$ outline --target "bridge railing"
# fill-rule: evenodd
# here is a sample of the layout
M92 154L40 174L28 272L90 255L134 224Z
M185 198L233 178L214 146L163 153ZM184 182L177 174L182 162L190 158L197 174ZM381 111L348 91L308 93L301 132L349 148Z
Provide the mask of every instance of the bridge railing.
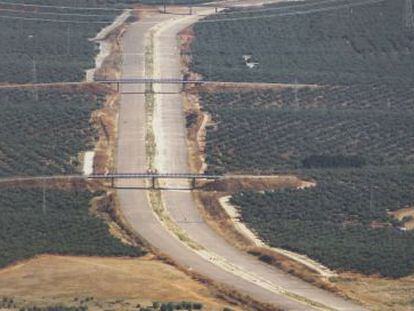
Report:
M197 80L178 79L176 78L129 78L125 79L113 79L115 80L99 79L98 79L94 81L98 83L111 84L117 83L122 84L150 84L148 83L160 84L203 84L209 81Z
M150 189L157 189L157 182L161 179L182 179L191 181L191 189L196 189L196 180L216 180L225 178L221 175L198 174L188 173L112 173L108 174L93 174L86 177L90 179L109 180L111 183L111 187L114 188L115 186L115 181L119 179L145 179L151 181Z
M194 85L200 85L205 83L208 81L196 80L192 80L172 78L128 78L126 79L98 79L93 82L97 83L102 84L116 85L117 92L121 91L120 90L120 85L140 84L153 86L151 85L155 84L169 84L182 85L182 90L187 85L193 84Z

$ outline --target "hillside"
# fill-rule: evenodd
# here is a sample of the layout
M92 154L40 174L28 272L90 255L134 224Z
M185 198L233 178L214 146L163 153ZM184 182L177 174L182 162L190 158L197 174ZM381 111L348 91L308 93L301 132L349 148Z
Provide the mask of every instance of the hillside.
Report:
M305 189L268 191L263 193L241 192L233 196L232 202L240 208L242 219L268 244L305 254L338 271L351 271L371 275L375 274L396 278L412 274L414 270L412 259L413 232L407 230L412 216L396 218L392 213L414 206L412 171L414 163L413 134L414 115L413 106L414 30L404 27L405 1L339 1L332 3L317 1L269 6L265 9L229 11L205 19L193 27L194 39L191 46L191 69L209 80L252 82L277 82L286 84L273 89L227 90L204 91L199 94L202 110L212 118L207 127L205 147L207 171L211 173L239 173L264 174L291 173L316 181L317 187Z
M195 39L192 45L192 70L203 75L209 80L232 81L271 82L325 84L358 84L388 82L413 82L414 57L414 33L403 26L405 0L365 1L359 0L349 1L341 0L336 2L316 1L298 2L269 6L265 9L259 9L249 11L228 11L221 14L222 23L218 16L212 16L194 26ZM247 66L243 56L250 56L257 65L252 69Z
M27 87L0 88L0 177L60 175L82 174L82 154L95 148L101 129L105 124L101 118L99 125L93 122L92 114L106 107L109 93L105 88L82 86L46 86L34 88ZM111 235L107 212L116 206L112 201L102 213L92 212L93 202L104 195L105 191L97 191L96 187L79 187L61 184L46 184L41 182L36 184L17 186L2 184L0 188L0 209L2 213L0 236L0 267L41 254L116 256L141 256L146 253L139 247L128 245ZM120 10L109 11L90 9L78 10L84 6L109 5L114 2L102 1L29 1L23 2L5 1L0 4L1 41L8 44L0 44L0 84L19 83L81 81L85 79L85 70L95 67L94 57L98 53L97 44L89 40L102 28L111 23ZM71 9L65 8L73 4Z

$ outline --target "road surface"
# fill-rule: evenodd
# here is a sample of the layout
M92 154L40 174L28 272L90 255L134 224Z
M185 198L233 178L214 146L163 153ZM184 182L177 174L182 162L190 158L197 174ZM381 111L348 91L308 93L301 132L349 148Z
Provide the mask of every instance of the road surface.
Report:
M186 231L189 237L203 247L204 251L195 251L182 242L159 221L148 202L148 193L142 190L118 189L121 209L132 228L144 239L159 251L166 254L179 264L187 268L251 296L260 301L273 304L287 310L307 310L320 309L311 306L307 301L313 301L336 310L363 310L359 306L313 286L259 261L254 257L241 252L230 245L207 226L198 212L190 192L180 191L162 192L164 203L173 220ZM122 68L122 78L145 78L145 52L146 38L152 28L156 30L153 41L155 50L154 61L156 78L181 78L180 59L176 36L178 32L197 20L197 16L159 15L145 17L128 28L122 40L123 61ZM155 164L161 173L189 172L186 143L185 120L182 104L183 97L179 94L164 94L155 96L154 127L157 145ZM119 121L119 132L117 158L117 170L124 173L145 172L148 168L146 152L146 129L145 96L141 94L122 94L121 99ZM143 92L144 85L121 85L121 92ZM179 85L157 85L155 91L172 92L178 91Z

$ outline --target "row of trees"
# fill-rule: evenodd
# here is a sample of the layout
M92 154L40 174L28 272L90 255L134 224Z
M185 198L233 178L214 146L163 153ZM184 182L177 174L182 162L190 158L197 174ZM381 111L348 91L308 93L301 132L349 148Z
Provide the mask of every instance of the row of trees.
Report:
M90 122L92 112L102 107L105 93L79 87L65 87L63 88L11 89L0 89L0 177L20 175L49 175L74 173L79 170L78 153L92 148L97 134ZM115 6L119 8L137 1L93 0L42 0L35 3L41 5L34 11L27 7L17 10L15 1L9 1L12 5L2 4L2 8L7 9L2 15L12 17L0 19L0 68L0 83L58 82L83 80L87 69L94 67L94 57L97 52L97 45L90 40L102 28L111 23L121 10L70 9L65 7ZM105 222L89 213L90 203L96 194L86 191L51 190L44 193L40 189L1 188L0 193L0 267L41 253L106 256L139 256L145 254L142 249L126 245L111 235ZM85 308L50 307L32 310L84 310ZM38 21L39 17L50 21ZM54 7L43 7L50 4Z
M262 108L267 107L274 107L290 109L312 109L317 108L324 109L347 110L351 109L359 111L376 110L391 112L397 112L402 110L413 112L414 108L414 90L410 83L393 84L395 83L365 83L356 85L340 86L296 87L294 85L276 89L266 89L257 91L253 90L242 90L239 92L221 92L207 93L203 92L201 95L205 105L229 106L254 105Z
M284 16L277 15L301 10L299 3L277 4L273 15L266 12L232 12L232 17L251 16L255 18L209 23L201 23L194 26L196 38L192 46L192 69L211 80L292 83L290 87L276 90L206 93L201 94L202 108L211 115L214 123L207 128L206 147L206 158L209 172L228 172L277 173L282 171L313 178L317 183L316 187L305 189L288 189L266 193L240 192L233 197L233 203L240 206L243 220L269 244L306 254L332 268L393 277L406 276L414 271L414 233L403 229L404 223L410 219L397 220L389 213L401 208L414 206L413 141L414 125L414 74L414 34L401 30L405 0L391 0L351 7L352 3L344 0L334 3L342 8L331 10L326 2L311 5L313 13ZM243 60L248 54L259 64L250 69ZM317 84L317 87L298 88L293 85L302 83ZM230 17L224 13L213 19Z
M295 9L298 4L291 4L292 9L286 9L286 5L280 4L268 8L280 8L276 10L249 13L254 19L246 20L249 15L245 12L239 15L244 17L237 21L238 14L227 15L222 13L222 18L230 17L236 20L210 23L199 23L194 26L195 40L192 46L192 69L212 80L266 82L282 82L293 83L297 80L302 83L329 84L355 84L376 81L387 81L392 80L397 83L413 82L414 56L414 34L402 31L402 24L405 0L388 0L349 8L349 2L344 0L334 3L321 3L312 7L315 13L283 16L276 15L298 11L309 10L309 7ZM252 69L246 66L242 55L251 55L259 64ZM342 8L329 10L333 6ZM217 15L209 18L217 20Z
M289 189L262 193L242 192L232 197L232 203L240 207L243 220L271 245L306 254L331 268L341 270L351 270L369 274L380 274L387 277L403 277L414 271L414 232L401 231L402 223L393 218L388 212L409 206L414 203L414 168L385 168L383 169L324 170L309 171L307 175L316 178L317 187L299 190Z
M103 28L112 23L116 16L121 13L121 9L138 2L137 0L124 0L120 1L110 0L50 0L34 1L40 6L34 11L30 9L22 9L16 10L15 1L9 0L4 2L10 2L10 6L3 2L4 9L13 9L9 11L4 11L2 15L11 18L0 18L0 25L1 30L0 37L0 82L21 83L29 83L34 81L35 75L37 82L81 81L85 78L85 70L95 67L94 58L98 51L98 45L90 40ZM42 5L49 5L54 7L42 7ZM80 11L79 7L88 8ZM33 65L37 69L33 73ZM57 8L61 5L65 8ZM35 20L43 19L48 21ZM106 10L101 9L106 6Z
M78 169L76 159L79 153L92 147L96 134L90 123L91 113L102 106L104 94L96 94L85 92L49 88L37 90L38 101L34 100L34 90L0 90L0 109L1 113L0 132L0 176L61 174L72 173Z
M340 101L329 107L323 106L293 108L294 103L287 100L280 104L275 104L272 96L262 97L260 91L242 94L201 94L203 109L211 115L215 124L208 128L206 147L208 164L211 172L239 171L253 171L272 172L282 169L321 167L360 167L366 165L376 166L413 164L414 159L412 155L414 136L414 112L412 108L401 110L389 110L381 105L381 101L372 101L371 106L358 108L356 102L349 108L336 109L336 105L341 105ZM330 94L327 90L324 94Z
M96 194L86 191L77 191L49 190L43 195L42 189L2 188L0 192L0 211L2 216L0 220L0 267L3 267L15 261L28 258L41 253L72 255L108 256L139 256L144 254L144 250L126 245L109 233L108 226L100 219L89 213L90 202Z

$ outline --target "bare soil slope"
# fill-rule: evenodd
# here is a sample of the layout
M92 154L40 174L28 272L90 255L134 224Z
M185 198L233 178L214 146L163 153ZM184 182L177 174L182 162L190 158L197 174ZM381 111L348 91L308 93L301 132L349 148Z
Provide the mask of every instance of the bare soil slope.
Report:
M44 255L0 270L0 296L12 297L23 303L41 305L61 304L70 305L75 301L91 297L95 297L89 304L91 309L104 309L110 305L114 308L126 310L140 304L147 304L156 301L191 301L203 303L207 310L219 308L228 304L214 297L214 293L182 272L169 265L147 257L143 259L111 258L59 256Z

